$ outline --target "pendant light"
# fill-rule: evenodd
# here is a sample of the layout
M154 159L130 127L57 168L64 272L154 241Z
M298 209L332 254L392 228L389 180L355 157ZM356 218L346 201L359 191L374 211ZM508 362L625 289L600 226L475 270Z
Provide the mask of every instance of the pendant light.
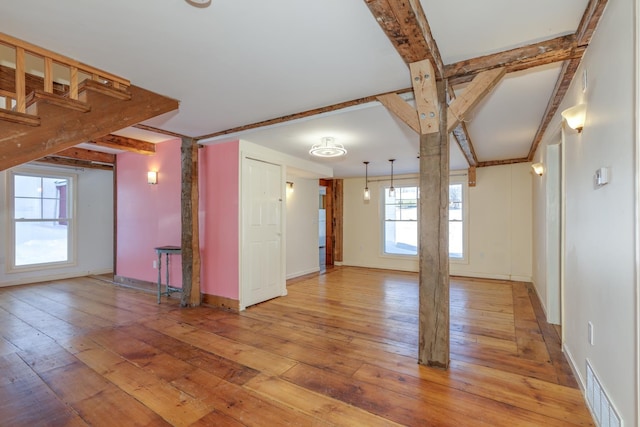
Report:
M369 201L370 199L370 192L368 186L368 167L369 161L364 161L365 167L365 186L363 195L364 201Z
M389 161L391 164L391 185L389 189L389 197L395 197L395 189L393 185L393 167L394 161L397 159L389 159Z

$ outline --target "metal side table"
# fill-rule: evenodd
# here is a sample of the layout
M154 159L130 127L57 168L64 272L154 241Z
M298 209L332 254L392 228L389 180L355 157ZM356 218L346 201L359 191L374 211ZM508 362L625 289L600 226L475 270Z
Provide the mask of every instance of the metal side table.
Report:
M165 295L169 296L173 292L182 292L182 289L173 287L170 286L169 278L169 274L170 256L176 254L181 255L181 247L177 246L162 246L160 247L156 247L155 250L158 255L158 271L157 294L157 299L158 305L161 301L161 295ZM161 289L162 261L162 255L165 254L166 262L166 291L161 293Z

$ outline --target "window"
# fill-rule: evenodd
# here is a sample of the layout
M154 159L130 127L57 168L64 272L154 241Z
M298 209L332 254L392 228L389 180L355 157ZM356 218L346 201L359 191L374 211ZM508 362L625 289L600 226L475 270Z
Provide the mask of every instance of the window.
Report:
M390 196L388 188L384 188L384 254L417 255L418 237L418 187L413 187L400 187L395 189L395 196Z
M74 263L73 239L74 221L73 208L75 175L19 169L10 173L10 187L8 204L11 222L11 244L8 252L10 260L9 270L18 270L67 265Z
M400 255L418 255L418 210L419 188L413 185L412 187L401 187L395 189L395 196L389 196L388 187L384 189L384 246L383 250L385 254ZM449 256L452 261L463 261L467 258L465 252L466 246L466 220L467 216L466 195L466 177L451 177L449 189Z

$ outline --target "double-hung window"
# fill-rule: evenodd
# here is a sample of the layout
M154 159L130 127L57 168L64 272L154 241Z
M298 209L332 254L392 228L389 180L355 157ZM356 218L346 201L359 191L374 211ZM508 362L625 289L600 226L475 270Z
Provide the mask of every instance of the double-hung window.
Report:
M40 170L18 169L9 173L8 203L11 226L11 238L8 252L9 270L16 271L69 265L74 263L73 233L75 228L74 204L76 175Z
M418 187L412 186L410 187L401 187L395 188L394 194L390 195L388 187L384 189L384 254L407 255L417 255L418 239Z
M384 217L384 239L383 250L384 254L397 255L418 255L418 220L419 188L415 186L395 188L395 195L390 195L388 187L384 189L383 205ZM466 260L467 234L467 185L465 180L452 176L450 180L449 193L449 256L452 261L462 261Z

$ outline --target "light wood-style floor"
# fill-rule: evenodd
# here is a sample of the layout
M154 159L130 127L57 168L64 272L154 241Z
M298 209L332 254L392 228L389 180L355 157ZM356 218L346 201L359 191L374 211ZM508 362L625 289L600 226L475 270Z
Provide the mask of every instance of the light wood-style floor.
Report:
M0 289L0 425L5 426L157 426L166 425L189 426L360 426L543 426L592 425L592 420L561 352L556 330L546 323L530 287L522 283L451 279L451 368L446 372L417 365L417 274L339 267L323 275L297 280L288 285L289 295L251 307L239 315L208 308L180 309L175 298L158 305L153 294L121 288L92 277Z

